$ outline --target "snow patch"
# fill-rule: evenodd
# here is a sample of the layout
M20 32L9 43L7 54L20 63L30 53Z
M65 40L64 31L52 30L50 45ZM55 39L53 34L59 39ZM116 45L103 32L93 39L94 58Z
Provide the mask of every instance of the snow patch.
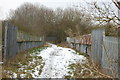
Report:
M81 55L77 55L76 52L77 51L73 51L75 50L69 48L65 48L59 47L53 44L48 44L51 46L46 49L40 52L41 53L37 56L41 56L42 58L44 62L45 60L45 66L43 67L41 75L38 77L43 78L64 78L65 75L68 75L68 71L67 67L70 65L68 64L77 63L79 62L81 64L85 62L86 61L86 57L85 57Z

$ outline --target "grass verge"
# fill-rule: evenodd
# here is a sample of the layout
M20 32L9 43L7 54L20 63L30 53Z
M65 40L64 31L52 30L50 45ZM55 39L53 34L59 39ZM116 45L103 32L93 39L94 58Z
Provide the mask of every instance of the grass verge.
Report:
M39 47L31 49L27 51L24 51L20 53L18 53L14 59L11 59L9 60L4 64L3 65L2 77L5 78L30 78L39 77L40 73L41 74L43 66L44 68L44 63L41 56L37 56L37 54L40 54L40 50L41 51L47 47L46 45L43 47Z
M69 75L65 76L66 80L68 78L111 78L111 77L102 73L95 69L87 62L88 63L84 63L82 64L78 63L70 64L68 67L69 71L68 72Z

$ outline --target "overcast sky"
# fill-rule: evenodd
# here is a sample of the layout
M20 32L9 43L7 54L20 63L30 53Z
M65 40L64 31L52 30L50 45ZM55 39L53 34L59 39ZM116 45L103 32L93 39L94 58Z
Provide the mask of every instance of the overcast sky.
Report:
M71 7L74 5L78 5L81 1L81 4L84 0L0 0L0 19L5 19L8 14L10 10L11 9L15 9L19 7L19 6L25 2L38 3L42 5L45 5L46 6L54 9L60 7L62 8ZM106 1L107 2L112 0L100 0L98 1L105 2ZM96 1L94 0L85 0L87 1L91 2L92 1Z

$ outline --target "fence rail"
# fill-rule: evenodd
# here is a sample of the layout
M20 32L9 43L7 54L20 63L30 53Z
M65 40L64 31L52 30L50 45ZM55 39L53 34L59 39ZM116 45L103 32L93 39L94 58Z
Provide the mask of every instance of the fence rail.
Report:
M42 37L30 35L21 31L19 31L17 27L7 22L1 22L3 23L2 28L2 33L3 31L2 35L4 36L1 37L3 41L2 40L3 45L2 43L3 47L3 51L2 55L3 53L3 58L5 59L9 59L15 57L17 53L18 53L20 52L31 48L40 46L44 44L44 37Z
M17 41L40 41L44 40L44 37L40 37L33 35L28 34L22 31L18 31L17 34Z
M82 52L80 53L85 53L90 54L91 52L91 35L90 34L86 35L82 35L84 36L77 38L79 37L71 37L73 38L67 37L66 40L70 47L76 49L76 50Z

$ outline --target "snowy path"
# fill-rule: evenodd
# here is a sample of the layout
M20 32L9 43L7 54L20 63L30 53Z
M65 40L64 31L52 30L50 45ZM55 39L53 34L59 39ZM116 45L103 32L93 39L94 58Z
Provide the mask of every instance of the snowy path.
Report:
M67 66L70 64L74 63L79 62L80 64L85 62L86 60L86 58L85 57L81 55L77 55L75 51L69 48L56 47L58 46L51 44L49 45L51 46L46 49L40 52L41 53L37 56L41 56L43 59L45 63L45 66L43 67L41 75L40 74L39 78L65 78L63 77L69 73L67 73L68 71Z

